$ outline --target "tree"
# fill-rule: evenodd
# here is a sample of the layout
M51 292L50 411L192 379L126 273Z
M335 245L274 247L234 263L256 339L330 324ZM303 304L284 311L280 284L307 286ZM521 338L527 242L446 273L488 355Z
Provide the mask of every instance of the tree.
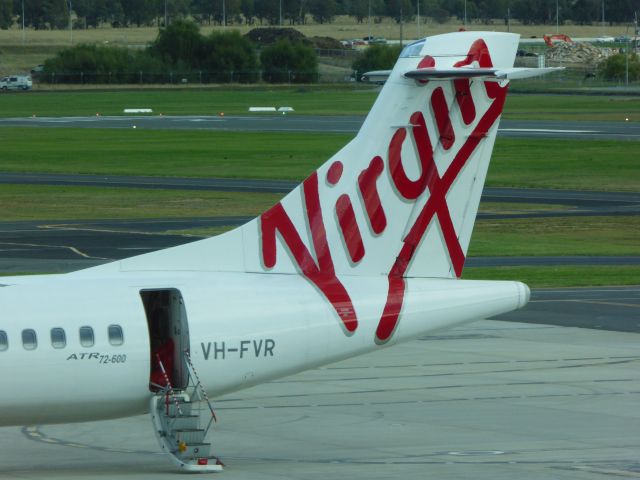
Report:
M124 16L124 20L127 25L134 24L137 26L149 25L155 17L158 12L158 9L155 0L121 0L121 3Z
M13 0L0 0L0 29L6 30L6 29L10 28L13 23Z
M289 24L292 25L297 23L300 24L304 24L306 15L308 12L308 0L282 0L282 11L283 19L288 20Z
M241 12L240 7L240 0L208 0L207 2L210 6L211 10L211 14L215 22L221 25L232 23L234 17L238 16ZM224 12L224 18L222 17Z
M442 24L447 22L452 14L448 11L444 1L436 0L421 0L421 15L427 16L431 18L438 23Z
M565 12L565 8L561 9L561 18L566 18L570 14L573 21L581 25L590 24L601 15L601 3L597 0L576 0L572 5L571 12Z
M241 0L240 5L240 11L242 14L247 25L250 25L254 23L254 19L256 12L255 7L254 0Z
M309 12L313 17L314 21L321 24L326 23L330 23L333 19L335 15L336 11L336 4L335 0L310 0L309 5Z
M150 47L150 53L162 59L162 61L169 65L176 65L180 62L197 68L204 51L204 38L200 33L198 25L191 21L182 20L178 20L165 28L161 29L156 39Z
M103 22L108 20L109 14L109 5L107 4L107 0L73 0L73 9L79 19L83 19L85 28L88 27L97 27Z
M363 23L366 18L368 18L369 13L368 9L369 1L367 0L352 0L348 9L348 14L356 19L357 23Z
M30 26L36 29L61 28L67 28L69 19L67 0L25 0L24 4L25 10L25 25Z
M60 51L56 56L45 61L41 80L45 82L66 83L131 83L139 81L141 71L147 74L154 71L158 72L162 70L162 65L155 61L146 51L134 51L121 47L80 44Z
M200 63L201 68L207 72L207 80L212 80L220 82L238 81L242 83L254 82L257 78L258 65L254 45L237 31L213 32L204 42Z
M598 65L598 74L606 80L625 81L626 77L627 67L628 64L629 81L633 81L640 80L640 60L637 54L618 54L611 56Z
M411 0L387 0L386 5L386 15L395 19L397 23L410 21L414 14L414 8Z
M477 3L477 18L481 19L485 24L489 24L494 19L506 17L507 13L508 4L507 0L479 0Z
M313 48L300 42L291 42L287 39L280 39L275 43L262 49L260 58L263 70L263 79L271 83L285 83L289 82L298 83L310 83L316 81L317 77L318 67L317 57Z
M260 0L255 3L255 15L259 20L262 25L265 21L270 24L278 24L279 20L279 0Z

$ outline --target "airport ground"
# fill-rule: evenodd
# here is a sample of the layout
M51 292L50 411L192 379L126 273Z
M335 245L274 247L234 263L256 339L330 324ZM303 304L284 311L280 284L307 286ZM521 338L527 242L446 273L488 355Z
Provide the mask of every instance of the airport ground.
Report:
M486 189L477 232L489 244L520 230L509 244L543 244L552 251L505 257L504 243L491 254L469 257L469 272L478 267L499 274L511 269L536 269L539 275L558 279L557 271L573 269L569 282L628 283L632 286L535 289L528 309L446 332L217 399L220 424L213 438L232 478L456 478L592 479L640 476L637 454L640 447L638 349L640 294L640 243L637 238L640 205L636 139L620 143L618 135L637 135L637 121L613 123L598 118L591 123L503 124L499 141L521 146L563 141L570 146L542 160L537 176L572 181L562 167L568 149L590 159L579 172L587 179L610 178L595 189L526 188L498 183ZM23 167L1 173L0 203L14 205L11 220L0 222L0 270L4 272L62 272L187 241L237 225L255 213L237 198L252 199L254 210L289 190L296 181L274 174L271 179L215 178L209 172L187 178L177 173L188 159L186 153L164 176L114 175L104 171L81 175L71 166L83 162L114 169L145 156L102 155L99 142L93 144L93 153L68 149L75 161L65 164L63 154L56 157L61 170L45 173L21 156ZM0 478L142 478L171 477L171 467L157 452L148 417L90 424L2 429ZM161 196L225 202L232 208L224 215L161 215L136 217L131 208L119 218L98 209L85 210L82 217L71 219L70 199L92 205L119 196L128 201L138 194L139 204L159 206ZM26 119L0 122L0 135L23 136L36 146L35 132L40 132L50 151L63 151L48 127L64 125L57 137L65 141L109 134L115 130L86 128L125 121L114 131L132 133L131 118L108 119L98 125L93 119L51 119L25 126ZM223 123L213 116L198 121L198 117L175 118L174 129L158 130L142 122L136 132L154 131L153 135L192 135L190 124L215 145ZM279 134L266 126L309 121L303 117L265 117L258 120L269 133L243 132L244 138ZM36 216L24 217L14 196L19 189L38 198ZM345 130L323 139L330 147L352 134L358 120L345 118ZM208 152L213 164L234 164L234 159L217 158L229 151L217 148ZM272 170L279 173L289 167L277 154ZM235 129L241 129L243 119L224 116ZM277 139L281 150L283 137L297 135L288 128ZM298 135L316 137L307 124ZM591 254L574 255L580 244ZM561 173L546 175L554 163ZM589 149L602 142L598 155Z

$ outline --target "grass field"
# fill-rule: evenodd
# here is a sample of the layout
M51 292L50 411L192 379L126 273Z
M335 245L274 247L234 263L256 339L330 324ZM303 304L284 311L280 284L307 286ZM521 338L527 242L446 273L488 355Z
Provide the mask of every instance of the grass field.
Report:
M249 106L292 106L298 114L359 115L368 112L376 97L378 88L366 85L345 85L328 86L252 86L192 88L137 89L108 91L97 91L93 89L74 91L19 92L10 94L0 94L0 116L7 117L48 116L82 116L99 114L104 115L123 115L123 109L137 107L152 108L155 114L176 115L217 115L221 112L228 114L247 114Z
M344 145L352 136L343 134L260 132L230 132L123 129L57 129L1 128L0 141L3 147L2 172L119 174L132 175L284 179L301 180ZM636 142L582 141L578 150L573 142L562 140L541 141L502 138L497 140L487 182L491 186L637 191L640 185L640 159Z
M331 24L316 24L309 18L307 24L294 27L308 36L330 36L340 40L345 39L361 38L368 35L380 36L396 40L400 38L400 25L387 17L380 23L373 23L369 25L367 21L359 25L352 17L340 16ZM142 46L155 39L159 30L155 27L129 28L117 29L107 27L103 28L73 31L73 43L108 43L121 45ZM419 27L416 16L413 21L407 22L403 25L405 41L431 35L456 31L463 26L461 21L454 18L449 22L442 24L435 23L429 18L421 17ZM608 26L603 30L602 25L563 25L560 32L575 37L598 37L604 34L615 36L623 34L632 35L629 25ZM70 31L66 30L37 30L27 29L24 38L24 45L69 45L71 41ZM556 26L544 25L522 25L512 20L511 30L527 38L534 36L540 38L545 34L554 32ZM22 31L15 26L8 30L0 30L0 45L23 45ZM487 24L471 22L466 26L467 30L507 31L507 26L503 20L495 20ZM236 25L229 25L227 29L234 29L245 33L256 26ZM201 30L205 35L214 30L223 30L222 26L204 26Z
M569 254L578 256L623 255L640 255L640 216L624 216L602 217L594 216L592 217L565 217L498 220L480 220L476 222L469 251L469 256L560 256Z
M0 94L0 117L58 116L122 115L124 108L141 107L152 108L155 114L188 115L246 114L250 106L292 106L298 114L343 115L366 115L375 99L380 88L364 85L343 84L330 86L250 86L222 87L218 86L179 88L113 90L106 91L93 88L74 91L37 91L25 93ZM579 95L523 95L513 94L508 96L503 117L509 119L586 120L640 122L640 97L585 96Z
M469 267L464 269L462 279L492 280L514 280L521 281L533 288L556 287L578 287L612 285L638 285L640 281L640 266L547 266L543 267L493 267L489 268Z
M0 185L1 213L2 221L39 220L55 221L60 220L77 220L125 218L171 218L228 216L232 215L245 216L256 216L274 204L282 197L278 194L207 191L194 191L117 188L5 185Z

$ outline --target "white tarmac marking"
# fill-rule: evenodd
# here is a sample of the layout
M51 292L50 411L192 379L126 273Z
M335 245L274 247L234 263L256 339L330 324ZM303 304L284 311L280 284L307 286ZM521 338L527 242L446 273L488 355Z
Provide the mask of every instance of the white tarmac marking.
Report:
M35 244L25 243L18 243L2 242L0 244L5 245L27 246L29 247L56 248L67 249L80 256L84 258L90 259L111 260L107 258L93 256L86 254L75 247L71 246L59 245Z
M131 230L98 228L82 227L75 227L64 225L42 225L41 228L46 229L56 229L68 231L83 231L103 233L112 233L125 234L123 233L142 235L160 235L162 236L167 234L163 232L152 232ZM190 235L184 234L180 236L192 236ZM92 258L102 258L100 257L89 257ZM73 248L71 247L65 247L68 248Z

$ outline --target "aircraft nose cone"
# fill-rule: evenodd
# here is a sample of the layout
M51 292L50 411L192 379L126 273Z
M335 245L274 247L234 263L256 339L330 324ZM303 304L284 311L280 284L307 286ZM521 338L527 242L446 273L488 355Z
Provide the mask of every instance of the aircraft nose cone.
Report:
M516 282L518 291L518 308L522 308L529 302L530 298L530 291L529 287L525 284L521 282Z

